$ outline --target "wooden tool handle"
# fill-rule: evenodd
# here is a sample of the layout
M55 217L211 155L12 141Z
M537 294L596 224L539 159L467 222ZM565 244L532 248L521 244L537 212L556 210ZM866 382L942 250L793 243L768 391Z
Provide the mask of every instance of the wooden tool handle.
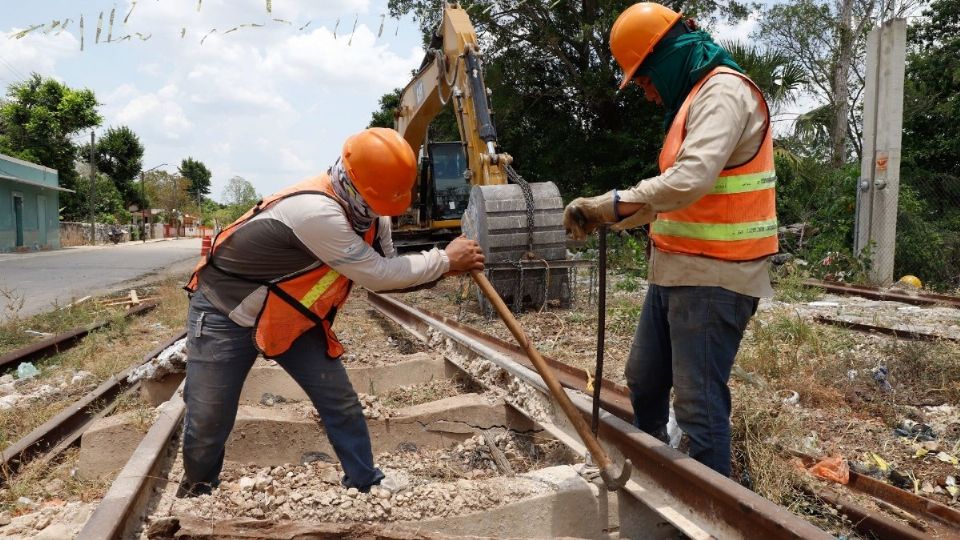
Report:
M518 343L524 350L541 377L546 383L552 395L560 405L565 414L572 423L581 439L601 470L608 470L612 468L612 462L591 432L590 427L570 400L544 359L532 344L516 319L487 278L482 272L474 270L470 274L485 296L491 303ZM600 381L594 383L599 385Z

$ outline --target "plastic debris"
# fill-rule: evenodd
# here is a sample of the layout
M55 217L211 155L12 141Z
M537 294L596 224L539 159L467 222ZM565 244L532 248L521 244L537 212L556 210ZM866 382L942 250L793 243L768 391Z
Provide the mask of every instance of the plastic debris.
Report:
M872 372L872 377L877 383L883 391L888 392L892 391L893 389L888 380L888 376L889 374L888 369L884 366L877 366Z
M29 330L24 330L24 333L34 336L44 338L53 336L53 334L51 333L39 331L32 330L28 329Z
M960 465L960 460L956 457L942 451L941 451L936 454L937 459L942 462L949 463L955 466Z
M931 426L923 423L919 423L909 419L904 419L899 426L894 431L896 435L913 439L922 442L927 442L936 440L936 435Z
M955 501L960 495L960 487L957 486L956 478L953 476L947 476L945 482L945 489L953 498Z
M795 406L799 404L800 396L798 392L790 390L780 391L779 395L782 396L782 404L789 406Z
M888 462L883 458L877 454L873 452L867 452L866 454L868 462L871 461L875 464L879 471L885 474L889 473L891 468Z
M818 477L845 485L849 482L849 467L845 459L841 456L835 456L823 459L808 469L810 473Z
M40 373L38 369L32 363L28 362L24 362L19 365L17 369L17 378L22 380L25 379L29 379L35 377Z
M679 447L683 434L684 433L678 424L673 406L671 405L669 409L668 422L666 428L669 447L670 446L675 449Z
M840 304L838 302L828 301L814 301L808 303L808 306L813 307L839 307Z

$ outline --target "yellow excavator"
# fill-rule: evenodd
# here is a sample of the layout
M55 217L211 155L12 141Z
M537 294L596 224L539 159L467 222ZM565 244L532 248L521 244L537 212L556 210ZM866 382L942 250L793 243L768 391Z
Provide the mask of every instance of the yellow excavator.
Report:
M482 59L475 30L465 10L457 3L445 3L442 20L432 39L420 68L410 83L403 89L395 116L395 128L408 142L420 158L419 178L413 194L414 203L408 213L394 219L394 240L399 249L408 250L448 241L461 232L479 242L487 255L488 277L502 297L516 309L531 305L538 307L554 299L567 306L571 297L567 267L561 263L566 257L565 233L562 223L563 203L556 185L550 182L528 184L512 167L512 156L500 151L483 74ZM428 136L430 123L447 103L453 107L461 140L452 142L430 142Z

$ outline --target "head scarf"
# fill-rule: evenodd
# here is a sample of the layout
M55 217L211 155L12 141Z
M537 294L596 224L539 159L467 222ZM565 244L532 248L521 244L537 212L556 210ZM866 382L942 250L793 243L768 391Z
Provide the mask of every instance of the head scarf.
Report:
M345 203L347 216L355 232L361 235L365 234L379 216L370 208L357 190L343 167L342 163L339 159L328 171L335 194Z
M668 129L686 97L694 85L715 67L722 65L743 73L744 71L721 46L715 43L706 31L691 31L668 36L658 44L636 72L636 76L646 76L650 78L661 98L666 111L664 129Z

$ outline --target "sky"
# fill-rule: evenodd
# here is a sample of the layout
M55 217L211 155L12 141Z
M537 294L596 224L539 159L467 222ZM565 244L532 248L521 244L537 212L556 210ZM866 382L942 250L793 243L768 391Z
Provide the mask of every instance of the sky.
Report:
M173 172L186 156L203 161L213 173L210 197L220 200L228 180L237 175L249 180L263 196L323 170L335 160L346 137L366 127L381 95L406 84L424 56L419 31L413 19L396 20L385 17L387 0L272 0L272 13L266 11L267 0L4 0L0 23L0 83L5 87L35 72L96 93L104 120L98 135L111 126L127 125L138 134L145 148L143 169L166 163L161 169ZM714 29L718 39L746 37L756 24L755 16L732 26ZM72 19L65 31L35 31L18 40L13 35L36 24ZM111 42L107 44L110 11L116 9ZM100 12L104 18L99 44L94 42ZM235 26L252 23L265 25L226 32ZM84 18L83 51L79 29L80 15ZM89 132L78 137L88 141Z
M82 0L42 0L23 2L3 0L0 34L0 82L4 87L35 72L96 93L104 121L97 135L110 126L127 125L139 135L145 148L144 169L168 162L162 169L172 172L185 156L201 160L213 171L211 198L220 199L227 180L236 175L246 178L264 195L324 170L337 156L344 139L367 125L381 95L405 84L423 57L419 32L413 20L396 21L386 17L380 33L381 14L386 12L386 0L272 0L272 13L267 13L265 0L203 0L198 13L198 0ZM65 33L34 32L18 40L10 36L36 24L73 18ZM117 8L111 43L106 43L111 8ZM99 12L105 16L99 45L94 43ZM84 51L80 50L79 17L84 16ZM247 27L224 35L231 27L256 22L264 27ZM128 41L116 42L127 34L135 35ZM141 42L135 33L152 36ZM122 21L135 3L126 25Z

